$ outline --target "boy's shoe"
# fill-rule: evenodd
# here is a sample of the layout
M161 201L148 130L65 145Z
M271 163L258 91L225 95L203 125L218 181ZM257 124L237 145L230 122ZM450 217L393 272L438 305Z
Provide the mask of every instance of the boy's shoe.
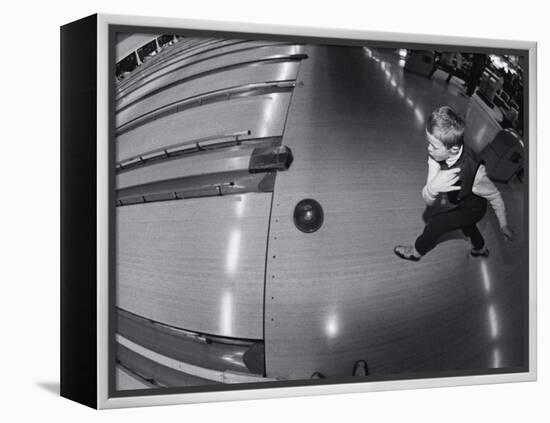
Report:
M367 363L363 360L360 360L356 362L354 366L352 375L355 377L363 377L368 375Z
M394 248L394 253L399 257L406 260L417 261L419 261L421 257L417 252L414 247L410 246L403 246L399 245Z
M470 252L471 256L476 257L488 257L489 255L489 250L487 247L483 247L483 248L479 250L474 248L472 248Z

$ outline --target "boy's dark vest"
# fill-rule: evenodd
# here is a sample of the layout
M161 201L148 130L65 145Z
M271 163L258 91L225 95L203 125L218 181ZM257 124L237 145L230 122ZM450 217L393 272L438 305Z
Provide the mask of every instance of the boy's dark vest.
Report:
M461 187L461 190L452 191L447 193L447 198L450 203L456 206L463 205L482 206L481 202L485 202L485 199L474 194L473 194L472 190L476 174L481 163L476 154L471 150L465 146L463 146L462 154L459 158L450 168L445 161L439 163L442 170L457 168L461 169L459 173L459 180L454 184Z

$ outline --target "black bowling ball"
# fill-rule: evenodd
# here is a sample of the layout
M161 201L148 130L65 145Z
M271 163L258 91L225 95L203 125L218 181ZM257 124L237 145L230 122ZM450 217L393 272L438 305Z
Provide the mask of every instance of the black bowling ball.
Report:
M304 199L297 204L294 211L294 223L299 230L306 233L311 233L317 231L322 226L324 218L324 213L320 204L316 201L312 199Z

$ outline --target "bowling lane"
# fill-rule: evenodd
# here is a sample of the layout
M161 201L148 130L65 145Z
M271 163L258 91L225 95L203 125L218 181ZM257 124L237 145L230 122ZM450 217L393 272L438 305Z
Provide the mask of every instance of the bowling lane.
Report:
M155 322L190 331L231 338L263 339L263 304L265 243L271 198L271 193L249 193L241 195L224 196L157 202L117 207L117 281L116 304L119 308Z
M480 226L492 253L488 259L475 259L469 256L469 243L454 233L418 263L402 261L393 254L393 247L398 244L411 244L422 229L425 207L420 193L426 177L427 157L424 124L431 111L440 105L449 105L464 115L468 111L470 99L461 95L462 89L454 79L448 87L437 72L432 79L404 71L398 55L388 51L367 52L361 48L307 46L305 52L310 58L302 62L282 142L293 150L294 161L289 171L278 174L275 185L266 274L265 333L267 377L308 378L316 371L332 376L350 376L355 360L367 360L371 375L524 366L523 345L525 283L525 244L520 224L523 220L523 186L502 187L510 218L518 236L513 243L504 243L492 209L488 211ZM292 218L295 205L304 198L316 199L324 209L324 224L317 232L306 234L296 229Z
M183 84L176 85L169 90L163 90L149 97L144 101L135 103L116 114L116 128L122 127L140 118L157 112L178 102L198 98L205 95L254 84L260 84L268 82L294 80L299 66L298 62L287 61L280 63L271 63L258 66L248 66L231 69L219 73L199 75L196 80L192 79Z
M148 152L161 148L165 148L186 143L194 143L201 140L211 138L222 138L236 133L249 132L249 136L242 136L241 139L281 136L283 132L286 113L289 106L290 93L282 92L249 97L237 98L205 105L201 107L192 108L155 120L117 137L116 146L117 161L121 162Z
M162 69L162 73L155 73L140 81L141 85L135 88L121 99L117 105L117 111L156 92L168 89L173 86L186 80L195 79L208 73L224 72L231 67L242 67L256 65L276 59L280 61L284 57L300 53L303 47L294 45L256 45L259 43L239 43L220 49L214 50L215 54L210 51L208 56L201 54L185 60L178 60L173 65ZM201 81L201 90L205 91L205 81Z

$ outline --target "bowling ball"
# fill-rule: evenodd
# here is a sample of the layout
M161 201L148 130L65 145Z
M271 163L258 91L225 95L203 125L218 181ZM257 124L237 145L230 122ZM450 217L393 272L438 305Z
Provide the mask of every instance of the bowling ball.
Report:
M296 227L301 231L305 233L311 233L317 231L322 226L324 218L324 213L322 207L316 200L310 199L304 199L297 204L294 211L294 222Z

